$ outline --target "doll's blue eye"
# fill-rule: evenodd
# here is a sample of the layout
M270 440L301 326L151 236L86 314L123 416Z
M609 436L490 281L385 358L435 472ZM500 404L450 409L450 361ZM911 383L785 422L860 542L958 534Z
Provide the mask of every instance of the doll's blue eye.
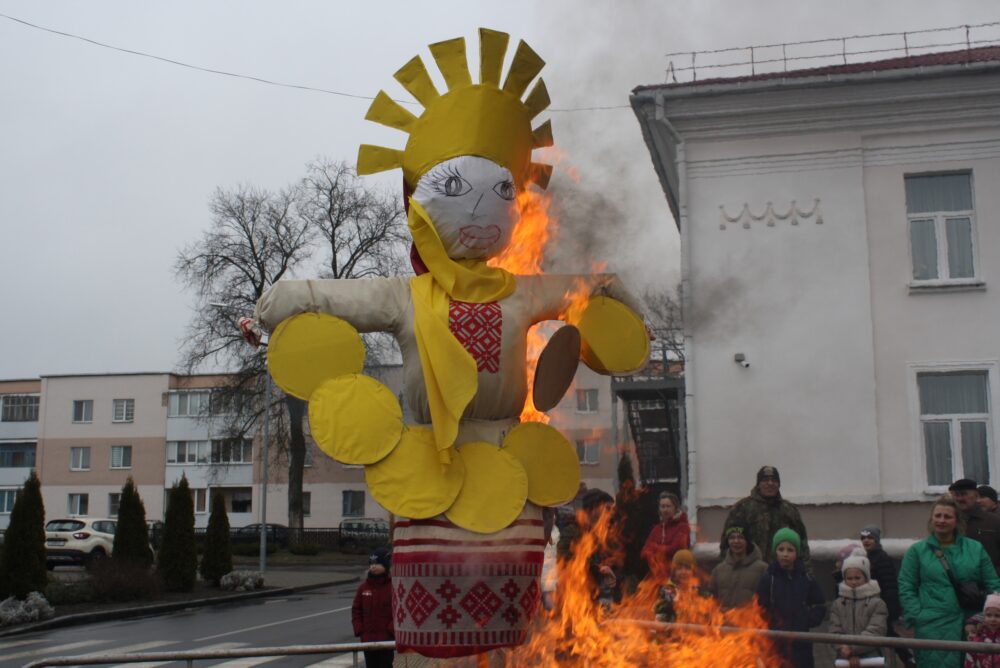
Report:
M449 197L455 197L463 195L472 190L472 186L464 179L459 176L453 175L448 177L444 180L443 187L444 194Z
M493 189L496 194L503 199L508 201L514 199L514 187L512 181L501 181L495 185Z

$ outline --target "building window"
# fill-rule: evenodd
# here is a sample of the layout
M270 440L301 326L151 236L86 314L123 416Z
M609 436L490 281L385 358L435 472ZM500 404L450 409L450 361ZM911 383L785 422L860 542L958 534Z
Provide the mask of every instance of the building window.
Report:
M79 471L90 470L90 447L71 447L71 470L75 470Z
M68 514L72 515L80 515L84 516L88 514L89 496L88 494L77 494L68 494Z
M586 413L598 412L598 389L578 389L576 392L577 408L577 412Z
M594 465L599 464L600 444L598 440L576 440L576 447L579 460L581 464Z
M75 423L90 423L93 419L93 400L73 400L73 410L72 421Z
M36 459L36 444L24 442L22 443L0 443L0 468L34 468Z
M170 393L169 397L168 414L169 417L195 417L208 415L210 410L211 396L211 391L182 391Z
M167 464L207 464L210 450L210 442L206 440L204 441L167 441Z
M364 516L365 498L365 492L362 490L344 490L342 493L342 517L359 517Z
M37 422L39 409L39 395L21 395L9 394L0 396L0 421L7 422Z
M15 501L16 501L17 489L0 489L0 514L11 514Z
M980 484L990 484L989 452L990 448L988 377L987 371L961 371L941 373L917 373L919 395L921 428L926 462L927 481L930 486L946 486L956 479L965 477L976 481Z
M906 204L909 227L912 263L913 282L935 282L940 283L973 282L977 275L975 239L975 221L972 190L971 173L963 173L911 176L905 177Z
M211 441L211 462L215 464L252 464L252 443L247 439L231 438L233 439L220 439Z
M309 517L311 514L311 492L302 492L302 509L304 517Z
M111 446L111 469L128 469L132 467L132 446L129 445Z
M109 493L108 498L108 517L117 517L119 513L121 494L119 493Z
M313 454L312 447L308 442L304 449L304 458L303 467L313 467Z
M252 488L234 488L230 490L230 512L237 513L252 513Z
M133 422L134 418L134 399L113 399L113 413L112 422Z
M208 490L204 488L195 488L191 490L195 513L203 514L207 512L207 508Z

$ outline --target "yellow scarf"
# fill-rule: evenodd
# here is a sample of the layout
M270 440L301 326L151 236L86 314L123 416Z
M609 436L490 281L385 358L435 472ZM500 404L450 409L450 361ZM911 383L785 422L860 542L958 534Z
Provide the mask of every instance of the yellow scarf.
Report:
M516 288L515 276L502 269L489 267L484 260L453 260L449 258L426 210L411 197L408 218L408 224L416 247L429 272L411 279L411 292L414 305L415 333L431 415L436 445L441 463L450 463L449 449L457 437L459 421L477 391L478 375L476 362L451 332L449 326L449 303L451 299L474 303L486 303L498 301L510 295Z

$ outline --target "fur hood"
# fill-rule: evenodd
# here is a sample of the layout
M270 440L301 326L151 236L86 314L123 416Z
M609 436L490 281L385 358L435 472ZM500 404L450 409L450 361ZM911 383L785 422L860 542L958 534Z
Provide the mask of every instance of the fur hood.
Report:
M879 596L881 591L878 582L874 580L869 581L855 588L850 587L846 583L841 582L838 587L838 595L846 599L861 600Z

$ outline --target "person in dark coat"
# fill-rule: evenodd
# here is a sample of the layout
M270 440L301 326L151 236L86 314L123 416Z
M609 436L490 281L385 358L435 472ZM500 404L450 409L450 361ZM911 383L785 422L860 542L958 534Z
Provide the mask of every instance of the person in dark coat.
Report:
M970 479L965 478L957 480L949 486L949 491L960 511L966 527L965 536L981 543L990 559L996 571L1000 572L1000 516L984 512L978 505L979 495L976 482Z
M898 570L894 561L883 549L881 543L881 529L875 525L868 525L861 529L859 536L870 563L871 579L878 583L880 590L880 596L887 606L888 612L888 637L899 637L896 627L903 613L898 591ZM907 648L896 648L896 653L905 666L916 665L912 654Z
M775 630L804 632L822 623L826 611L825 599L819 585L808 571L799 555L801 548L801 539L795 531L787 527L778 530L774 535L771 546L776 558L761 578L757 587L757 599L769 622L769 628ZM781 658L781 668L814 668L813 646L807 642L779 641L774 645Z
M764 561L771 561L773 557L771 550L772 540L775 532L784 527L792 528L800 538L802 544L799 556L808 568L810 559L806 529L797 507L790 502L782 498L780 491L781 482L778 470L772 466L763 466L757 471L756 482L749 496L738 501L729 512L720 541L720 557L725 557L725 531L735 525L747 526L749 530L748 540L759 547Z
M358 589L352 605L352 622L354 635L359 637L362 642L371 642L393 640L394 636L392 601L392 587L390 573L390 551L385 548L377 548L369 557L369 567L367 577L361 584ZM394 658L394 650L364 650L365 664L370 668L391 668Z

